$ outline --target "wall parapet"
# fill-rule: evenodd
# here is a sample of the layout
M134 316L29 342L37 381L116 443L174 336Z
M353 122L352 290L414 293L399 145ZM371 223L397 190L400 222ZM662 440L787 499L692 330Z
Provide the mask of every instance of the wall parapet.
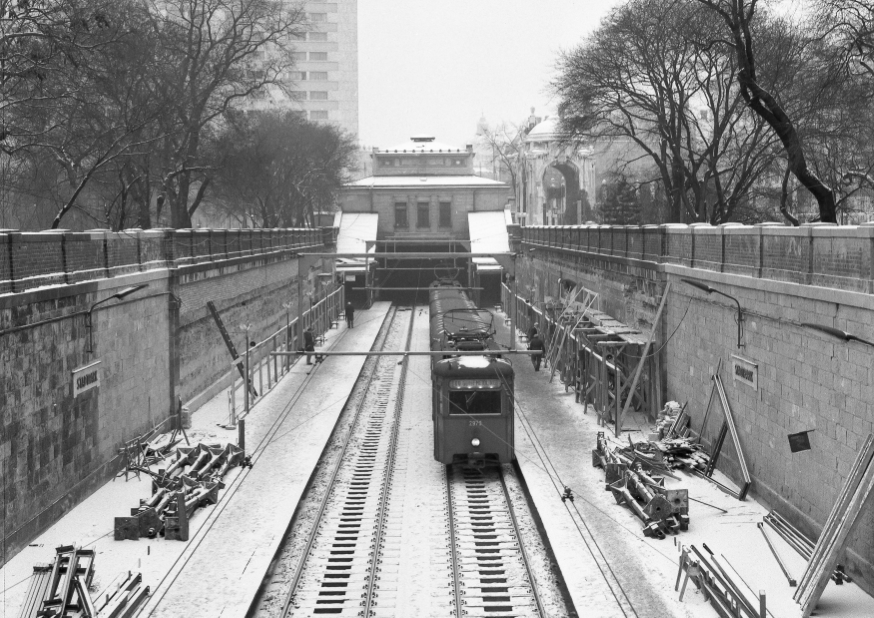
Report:
M530 226L522 228L522 245L578 254L605 255L655 264L677 264L694 268L866 293L874 293L874 222L855 226L840 226L818 223L789 227L776 223L767 223L750 226L732 223L715 226L700 223L633 226L581 225L571 226Z
M100 279L159 268L172 268L187 265L324 245L336 244L337 229L329 228L224 229L131 229L115 232L107 230L22 232L18 230L0 229L0 294L16 293L40 287Z

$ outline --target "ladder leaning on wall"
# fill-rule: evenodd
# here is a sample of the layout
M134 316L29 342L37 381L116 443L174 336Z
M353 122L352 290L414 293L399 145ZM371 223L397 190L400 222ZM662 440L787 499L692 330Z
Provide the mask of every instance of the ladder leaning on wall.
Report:
M568 334L573 332L585 318L598 296L598 294L577 284L568 294L564 309L556 321L556 327L553 332L547 351L547 358L550 368L550 374L549 383L553 381L557 366L557 360L561 356ZM568 313L577 301L578 296L585 291L584 299L580 303L584 307L577 315L576 311ZM566 317L574 322L570 329L562 325Z

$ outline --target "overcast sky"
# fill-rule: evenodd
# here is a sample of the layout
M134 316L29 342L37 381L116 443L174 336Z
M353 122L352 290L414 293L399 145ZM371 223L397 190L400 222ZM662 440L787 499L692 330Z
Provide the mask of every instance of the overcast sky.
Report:
M503 120L519 124L534 105L538 116L556 106L547 91L560 50L573 48L619 0L358 0L359 44L360 141L363 145L387 147L407 140L412 134L432 134L440 141L460 146L471 141L481 114L492 123Z

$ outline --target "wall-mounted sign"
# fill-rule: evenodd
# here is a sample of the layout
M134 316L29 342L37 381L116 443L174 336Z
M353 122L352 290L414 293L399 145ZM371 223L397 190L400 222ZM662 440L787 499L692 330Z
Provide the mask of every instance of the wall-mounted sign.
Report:
M100 386L100 366L102 361L96 361L88 365L72 370L73 382L73 395L76 397L87 391Z
M758 364L738 356L731 355L732 377L734 382L740 382L749 386L757 390L758 384Z

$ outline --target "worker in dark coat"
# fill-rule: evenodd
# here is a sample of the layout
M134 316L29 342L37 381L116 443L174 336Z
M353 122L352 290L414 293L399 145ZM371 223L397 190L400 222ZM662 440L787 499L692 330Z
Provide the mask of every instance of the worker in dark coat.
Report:
M304 350L307 352L314 352L315 348L315 339L312 327L310 327L305 330L303 335L304 343ZM307 360L307 365L312 365L312 355L308 353L306 356Z
M545 344L539 333L535 329L534 335L529 340L529 350L539 350L543 353L536 355L531 355L532 361L535 371L539 371L542 359L545 353Z
M354 324L354 307L351 302L347 302L345 306L345 315L348 328L353 328Z

